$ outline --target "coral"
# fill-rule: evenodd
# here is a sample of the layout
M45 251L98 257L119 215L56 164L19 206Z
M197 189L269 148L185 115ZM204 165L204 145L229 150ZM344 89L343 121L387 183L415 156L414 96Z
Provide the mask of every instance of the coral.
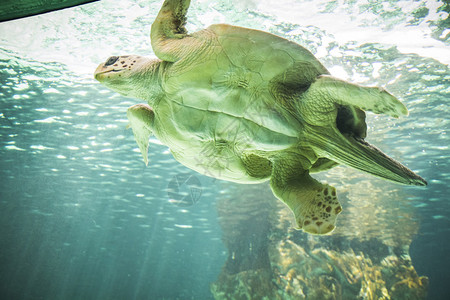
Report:
M251 186L238 189L231 197L219 200L218 209L224 236L224 242L229 251L229 256L218 279L211 286L211 291L215 299L277 299L340 300L353 299L376 300L413 300L426 299L428 279L417 274L408 255L410 241L416 229L416 223L408 224L404 219L411 218L413 212L409 211L398 225L390 221L388 215L384 217L385 223L378 219L372 217L373 226L360 226L353 236L350 232L319 237L292 230L292 216L284 205L265 196L269 194L260 186ZM369 216L370 212L363 210L362 214L351 209L343 223L351 229L364 220L362 216ZM374 209L380 204L378 198L372 197L369 205ZM377 226L385 228L386 232L373 234L372 229ZM391 192L391 199L400 197ZM362 191L357 193L361 198Z
M222 273L217 281L211 285L211 291L216 299L230 299L235 300L258 299L265 299L269 300L276 299L283 299L278 297L276 287L273 283L273 276L269 268L264 269L260 269L243 271L236 274L230 275Z

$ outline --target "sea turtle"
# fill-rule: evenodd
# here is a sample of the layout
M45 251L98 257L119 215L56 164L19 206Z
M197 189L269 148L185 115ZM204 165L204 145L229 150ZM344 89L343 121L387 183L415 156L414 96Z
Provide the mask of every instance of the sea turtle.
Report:
M149 140L152 134L170 149L176 160L199 173L225 180L241 183L258 183L270 180L270 186L275 196L287 204L294 214L298 227L309 233L322 234L331 232L335 227L336 218L342 209L337 199L335 188L311 178L310 173L326 170L338 164L344 164L391 181L412 185L427 185L425 180L364 141L366 134L365 111L384 113L396 118L407 113L406 106L382 88L360 86L330 76L328 71L308 50L293 42L266 32L223 24L217 24L191 34L187 33L185 25L190 0L166 0L151 27L151 43L156 59L132 55L110 57L95 70L95 78L107 87L124 95L145 100L149 103L130 106L127 112L129 123L146 164Z

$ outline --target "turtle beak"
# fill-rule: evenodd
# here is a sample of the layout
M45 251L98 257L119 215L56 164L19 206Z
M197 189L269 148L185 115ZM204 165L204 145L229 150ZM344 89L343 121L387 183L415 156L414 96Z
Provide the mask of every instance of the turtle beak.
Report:
M115 71L113 65L118 61L120 57L118 56L110 56L106 61L106 62L100 64L95 71L94 74L95 79L99 80L103 78L101 75L102 74L107 73L113 71Z
M118 72L125 70L126 69L120 68L122 69L114 69L110 67L106 67L104 64L100 64L94 73L94 78L100 82L105 78L104 74Z
M104 74L114 72L119 72L123 70L124 70L123 65L124 64L115 64L119 59L121 57L117 56L110 56L106 61L106 62L99 64L94 73L94 75L95 79L101 82L103 82L101 81L107 77L102 74ZM123 56L125 58L129 56Z
M312 127L308 129L308 139L316 152L319 156L323 156L335 161L352 167L379 177L402 184L424 186L428 184L424 179L409 169L385 154L375 147L366 142L361 138L354 137L350 135L340 133L336 128L325 129L322 127Z
M96 69L94 73L94 78L99 81L101 82L103 78L105 77L101 75L104 74L106 70L104 69L106 69L104 65L104 63L101 63Z

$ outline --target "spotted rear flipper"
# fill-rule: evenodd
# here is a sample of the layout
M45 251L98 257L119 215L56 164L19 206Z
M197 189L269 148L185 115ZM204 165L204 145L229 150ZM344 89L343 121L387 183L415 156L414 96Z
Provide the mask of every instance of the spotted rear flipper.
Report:
M294 215L298 229L302 229L306 232L314 234L327 234L334 230L337 216L342 210L341 206L337 198L336 191L334 187L319 182L310 176L308 169L310 166L309 160L295 153L293 154L288 154L273 162L272 174L270 184L272 190L275 196L286 204L290 208Z
M298 227L306 232L314 234L325 234L334 230L337 216L342 210L342 208L337 198L335 188L325 184L320 190L319 188L312 198L307 200L305 199L300 206L294 213Z

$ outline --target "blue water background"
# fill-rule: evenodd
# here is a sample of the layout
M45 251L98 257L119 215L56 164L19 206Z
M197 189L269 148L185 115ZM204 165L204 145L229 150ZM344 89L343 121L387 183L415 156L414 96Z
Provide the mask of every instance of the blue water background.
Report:
M142 1L100 1L86 6L36 17L0 24L0 295L2 299L213 299L208 287L217 277L227 257L216 208L216 200L240 186L198 175L177 163L165 147L153 139L150 145L149 167L145 167L131 132L127 130L126 109L139 101L115 94L94 81L91 74L97 65L111 55L130 54L152 55L148 39L149 26L162 3ZM420 228L412 243L410 253L417 272L430 277L429 299L448 299L450 274L449 199L447 189L450 182L449 124L450 74L448 66L449 33L445 27L442 2L415 1L413 8L405 2L387 1L374 3L325 1L316 3L312 13L333 18L333 11L354 20L353 29L368 27L366 41L341 40L342 36L330 33L325 25L277 18L278 9L269 14L269 4L259 7L252 1L237 2L193 1L188 28L194 31L216 21L267 30L299 42L318 56L328 68L345 79L369 85L382 85L401 97L410 110L409 117L396 120L383 116L368 115L369 141L418 172L430 182L427 188L386 185L407 195L399 205L414 209ZM171 181L179 174L195 175L201 182L201 199L194 205L185 207L173 204L166 190ZM405 36L410 28L426 28L425 34L417 42L417 51L407 52L403 41L384 41L379 35L405 30ZM370 21L357 19L362 12L374 17ZM291 1L294 7L312 2ZM346 30L348 25L336 21L336 26ZM397 215L391 214L388 219L395 224Z

